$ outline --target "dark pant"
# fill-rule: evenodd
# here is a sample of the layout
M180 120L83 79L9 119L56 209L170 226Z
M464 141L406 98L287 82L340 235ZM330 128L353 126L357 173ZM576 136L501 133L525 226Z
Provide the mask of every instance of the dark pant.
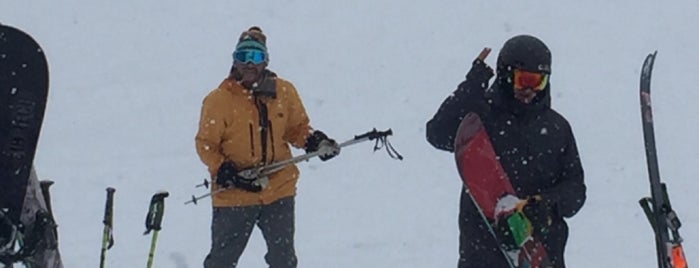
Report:
M255 224L259 227L265 239L268 251L264 258L270 268L297 268L297 260L294 247L294 197L286 197L267 205L257 205L241 207L227 207L213 208L212 231L212 243L211 250L204 262L204 268L228 268L235 267L246 246Z

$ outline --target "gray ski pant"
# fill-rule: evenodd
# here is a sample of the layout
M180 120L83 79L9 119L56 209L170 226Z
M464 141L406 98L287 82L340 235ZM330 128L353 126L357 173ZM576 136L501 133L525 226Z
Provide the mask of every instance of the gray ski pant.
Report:
M204 262L204 268L230 268L235 267L246 246L252 231L256 224L260 229L266 242L267 248L265 259L270 268L297 268L297 260L294 247L294 208L295 202L294 197L286 197L267 205L256 205L240 207L213 207L212 228L212 241L211 250Z

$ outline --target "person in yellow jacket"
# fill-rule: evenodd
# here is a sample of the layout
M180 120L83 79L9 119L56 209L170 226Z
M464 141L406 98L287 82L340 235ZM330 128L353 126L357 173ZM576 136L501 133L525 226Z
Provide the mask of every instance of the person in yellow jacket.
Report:
M297 91L292 83L279 77L267 68L269 60L266 44L266 37L259 27L254 26L242 33L233 53L233 64L229 76L215 89L206 96L203 102L198 132L196 136L196 149L201 159L206 165L215 183L211 191L224 187L232 188L212 196L212 240L211 249L204 262L206 268L228 268L236 266L255 225L260 229L266 241L268 251L264 258L271 268L290 268L298 266L294 246L294 199L299 172L298 168L292 164L266 178L247 178L237 175L240 171L291 158L290 145L310 152L319 151L324 153L319 156L323 162L340 153L339 145L322 132L311 127L309 118Z

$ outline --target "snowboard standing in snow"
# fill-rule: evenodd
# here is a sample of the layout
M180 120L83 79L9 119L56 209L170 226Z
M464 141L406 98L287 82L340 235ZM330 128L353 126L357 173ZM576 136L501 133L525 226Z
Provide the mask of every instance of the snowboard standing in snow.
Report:
M681 244L683 240L678 232L682 224L671 206L665 183L662 183L660 179L656 147L655 142L651 101L650 86L652 70L655 58L656 52L647 56L642 66L640 84L640 99L644 140L649 176L651 192L651 197L642 198L639 202L643 209L654 231L655 235L658 266L660 268L687 268L688 264L685 258L683 248Z
M36 149L45 109L48 92L48 65L42 49L31 36L17 29L4 25L0 25L0 110L0 162L0 187L3 196L0 200L0 207L8 209L8 214L13 222L18 222Z
M3 244L0 253L0 261L7 265L16 262L22 262L33 267L41 267L58 268L62 266L57 247L57 234L52 212L47 206L49 205L48 187L52 183L39 181L33 168L33 161L45 110L48 93L48 66L43 50L33 38L22 31L12 27L0 24L0 110L0 183L0 208L11 231L1 233Z

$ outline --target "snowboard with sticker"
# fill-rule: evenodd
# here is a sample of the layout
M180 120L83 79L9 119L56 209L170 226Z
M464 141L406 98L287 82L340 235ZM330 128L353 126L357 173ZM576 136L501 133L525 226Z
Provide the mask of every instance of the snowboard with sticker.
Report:
M497 216L503 210L503 206L508 206L508 197L515 197L516 194L507 174L498 159L490 139L483 123L478 115L474 113L469 113L463 119L457 131L455 142L455 158L458 170L468 194L479 210L480 215L488 225L488 230L498 243L511 268L543 268L552 266L544 247L538 238L533 235L531 224L521 211L512 213L503 219Z

